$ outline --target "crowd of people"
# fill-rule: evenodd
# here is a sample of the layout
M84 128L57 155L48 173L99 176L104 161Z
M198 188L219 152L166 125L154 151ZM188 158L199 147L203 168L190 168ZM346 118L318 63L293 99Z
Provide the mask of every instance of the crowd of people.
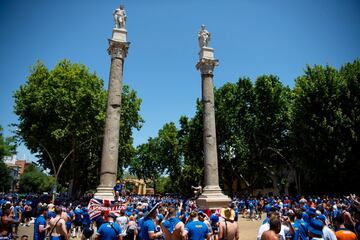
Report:
M339 198L331 197L292 197L288 196L278 197L234 197L226 208L209 210L197 208L196 201L178 196L150 196L124 195L114 192L117 200L111 203L112 208L99 208L99 215L89 211L88 204L92 196L87 196L79 201L58 200L53 204L48 197L5 198L0 200L1 208L0 239L9 239L18 238L23 240L32 239L36 240L49 239L57 240L66 239L104 239L143 240L166 239L199 240L203 239L226 240L239 239L238 220L241 216L252 221L263 221L258 231L257 239L271 240L276 239L357 239L360 235L360 206L359 199L354 195ZM33 236L25 236L18 237L18 225L35 228ZM265 219L260 217L266 213Z

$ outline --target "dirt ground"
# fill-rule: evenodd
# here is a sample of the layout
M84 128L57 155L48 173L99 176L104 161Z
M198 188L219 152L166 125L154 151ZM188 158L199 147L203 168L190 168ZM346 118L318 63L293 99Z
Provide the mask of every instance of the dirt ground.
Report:
M239 222L239 226L240 240L252 240L256 239L257 232L262 222L262 220L258 221L257 220L253 221L248 220L250 219L240 218L238 224ZM23 235L28 235L30 240L34 239L33 238L33 230L34 226L32 225L29 227L23 226L19 226L19 238Z

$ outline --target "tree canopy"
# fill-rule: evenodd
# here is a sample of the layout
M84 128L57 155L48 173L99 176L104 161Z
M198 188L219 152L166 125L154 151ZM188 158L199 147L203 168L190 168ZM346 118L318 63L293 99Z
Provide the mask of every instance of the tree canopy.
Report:
M54 185L55 180L53 176L49 176L41 171L36 165L32 164L28 165L30 166L27 166L20 178L19 187L20 192L25 193L37 193L50 192L52 189Z
M38 156L40 165L45 169L49 169L53 175L58 169L61 164L65 159L66 171L62 170L59 174L59 182L64 186L69 187L71 194L75 196L89 189L94 189L98 184L105 114L107 94L103 87L103 81L94 73L90 73L87 67L81 64L74 64L67 60L63 60L58 63L53 70L49 70L44 64L38 61L31 69L27 82L14 93L15 103L15 112L19 118L18 129L18 139L24 142L29 149ZM132 128L140 129L143 120L139 114L141 100L137 97L136 92L125 85L123 89L122 99L119 158L119 169L128 164L135 152L133 146Z
M360 129L360 61L356 60L352 63L347 63L338 70L330 66L307 66L303 75L297 78L293 89L283 85L276 75L262 75L254 81L244 77L239 79L236 83L227 83L214 91L220 185L230 193L234 190L272 187L275 193L336 193L354 191L358 190L348 182L358 182L360 178L359 172L360 143L359 139ZM202 102L197 99L195 115L191 118L184 116L180 117L178 130L173 123L165 124L156 137L149 139L148 143L143 144L137 149L142 158L135 158L132 162L144 166L141 162L145 159L153 163L147 171L158 174L153 176L166 186L160 186L164 191L169 189L188 195L192 194L189 186L202 184L203 179L202 110ZM170 137L166 145L162 139L163 132L172 132L165 135ZM175 126L169 131L169 124ZM144 155L144 149L151 158ZM169 181L163 178L168 176Z
M11 185L11 179L10 170L6 165L4 162L4 157L13 155L15 153L16 147L14 143L14 138L12 137L4 137L3 133L3 129L0 125L0 191L6 191L10 189Z

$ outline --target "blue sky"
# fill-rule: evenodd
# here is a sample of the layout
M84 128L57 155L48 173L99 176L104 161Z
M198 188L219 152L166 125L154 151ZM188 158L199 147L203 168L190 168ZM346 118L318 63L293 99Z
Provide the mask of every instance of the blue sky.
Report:
M295 77L301 75L306 64L329 64L336 67L360 57L360 0L301 0L296 1L276 0L238 0L216 1L208 0L184 1L156 0L152 1L144 0L101 1L97 0L76 1L64 0L60 1L50 0L0 0L0 123L3 127L5 135L9 136L11 129L8 125L17 122L17 118L13 112L13 94L26 80L30 67L39 58L51 69L56 63L65 58L87 65L92 72L96 72L103 80L107 89L110 63L106 50L113 26L112 12L122 2L125 6L128 17L127 23L128 39L131 44L124 68L124 83L135 89L142 100L141 114L146 122L140 132L134 131L135 146L145 141L151 136L155 136L160 128L167 122L177 122L181 115L193 116L195 109L195 100L201 96L200 74L195 69L198 51L197 34L201 24L205 24L212 35L210 46L215 48L215 55L221 63L215 70L214 83L217 88L228 82L236 82L239 77L247 76L253 79L262 74L276 74L285 85L293 86ZM35 160L22 145L18 150L18 157Z

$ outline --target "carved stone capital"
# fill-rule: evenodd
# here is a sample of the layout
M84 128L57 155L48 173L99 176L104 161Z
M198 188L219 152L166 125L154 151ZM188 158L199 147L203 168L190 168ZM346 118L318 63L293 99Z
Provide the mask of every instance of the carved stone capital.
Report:
M124 42L114 41L110 39L109 38L109 43L108 54L111 55L112 60L114 58L116 58L125 59L127 55L130 42Z
M203 58L199 60L199 61L196 65L197 70L200 70L201 74L213 74L213 71L216 66L218 66L219 61L216 59L209 59Z

